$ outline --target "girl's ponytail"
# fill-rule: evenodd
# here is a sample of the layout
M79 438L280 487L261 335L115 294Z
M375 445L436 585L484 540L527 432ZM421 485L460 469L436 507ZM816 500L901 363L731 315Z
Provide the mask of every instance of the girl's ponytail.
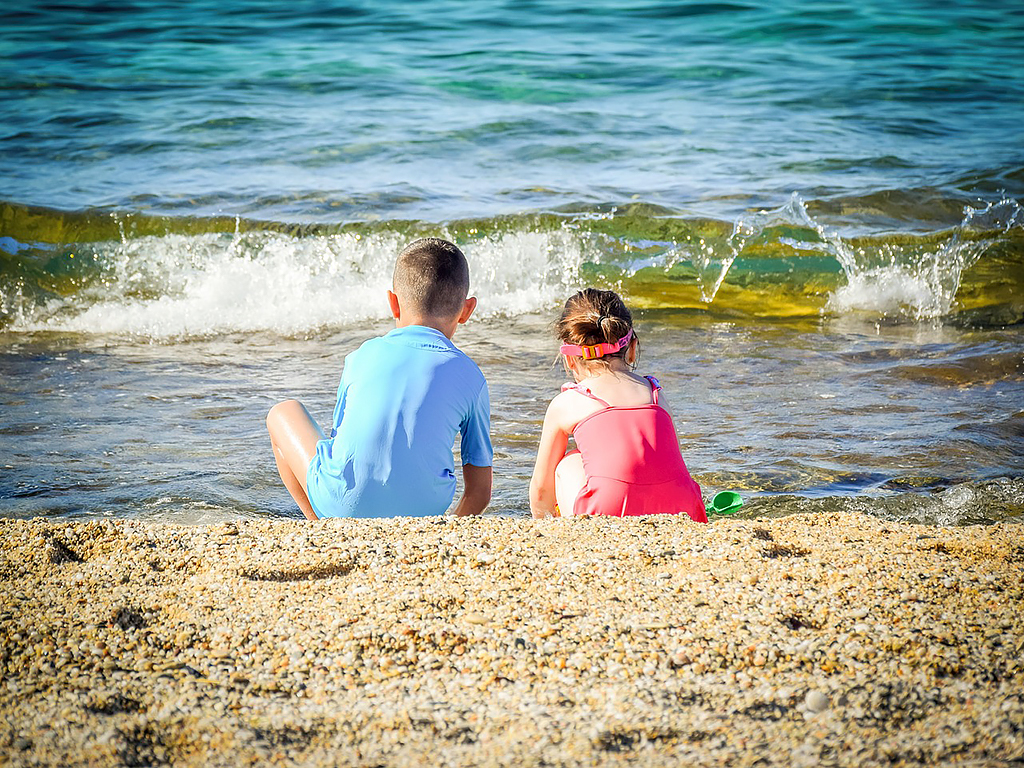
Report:
M633 328L632 314L615 291L586 288L568 299L561 315L555 325L556 334L562 344L589 346L604 343L615 343L626 336ZM625 357L628 345L618 352L612 353L607 357Z

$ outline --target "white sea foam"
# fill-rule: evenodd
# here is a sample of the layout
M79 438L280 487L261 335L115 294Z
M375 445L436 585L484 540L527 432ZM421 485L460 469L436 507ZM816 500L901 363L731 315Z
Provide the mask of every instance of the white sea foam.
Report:
M779 208L745 215L736 221L730 243L732 253L717 263L705 258L693 258L697 271L710 270L710 276L718 275L716 281L700 281L705 300L711 302L733 262L747 244L770 228L795 226L812 230L819 241L799 241L787 236L780 240L797 251L811 251L831 254L842 268L846 282L830 294L825 311L834 314L865 312L885 317L924 320L941 318L954 310L963 275L994 241L977 233L1003 233L1024 224L1024 210L1015 200L1005 199L975 208L967 206L961 223L946 239L928 249L904 248L897 244L882 242L877 246L854 247L835 229L815 220L808 212L801 198L795 193L787 204Z
M16 284L0 299L13 331L56 331L124 335L159 340L262 331L297 336L388 317L385 291L390 287L394 258L408 237L392 232L294 236L269 230L244 233L150 236L79 247L80 288L41 304ZM690 262L703 300L712 306L735 261L742 259L749 243L775 238L793 251L833 256L844 276L828 298L824 311L836 315L866 313L889 318L919 320L940 318L955 312L962 275L1001 234L1024 225L1024 209L1012 199L966 210L963 222L942 241L912 240L908 246L883 239L854 246L833 229L812 218L796 194L785 206L738 217L729 237L687 238L682 242L624 241L591 232L580 217L548 230L516 229L460 237L472 267L472 291L480 300L478 316L515 315L548 310L581 285L581 268L587 263L604 266L627 282L642 269L659 268L668 274L678 263Z
M953 296L947 291L936 285L930 274L896 264L846 275L847 284L836 289L829 298L826 310L838 314L856 311L875 312L887 317L906 316L916 319L936 318L948 313L952 305Z
M963 275L995 240L970 236L975 232L1005 232L1024 223L1024 209L1014 200L1006 199L977 208L967 207L961 224L947 240L924 252L907 252L895 245L886 245L871 253L850 248L834 233L823 233L824 239L836 246L834 252L843 267L847 281L830 296L826 310L840 314L855 311L873 312L888 317L905 317L916 320L938 319L954 311Z
M268 232L247 234L145 237L97 246L92 257L104 276L79 292L40 307L22 308L12 330L26 331L49 330L138 336L155 339L203 336L234 332L268 331L291 335L388 317L385 293L390 288L394 259L406 240L397 234L344 234L300 237ZM511 232L482 238L463 247L471 263L472 291L479 299L480 315L519 314L551 306L575 283L583 256L582 240L568 228L544 232Z
M473 291L480 301L480 312L484 315L516 315L544 309L565 299L567 295L579 287L580 268L587 257L585 240L568 226L556 230L536 232L511 232L486 238L466 245L464 249L471 264Z

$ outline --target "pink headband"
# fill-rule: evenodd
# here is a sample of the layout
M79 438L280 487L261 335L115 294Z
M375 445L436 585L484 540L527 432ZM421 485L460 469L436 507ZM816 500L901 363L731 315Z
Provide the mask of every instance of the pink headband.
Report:
M612 354L619 351L628 345L633 338L633 330L631 329L619 341L611 343L606 342L588 346L578 345L564 344L560 346L560 351L561 355L580 357L587 360L599 358L607 354Z

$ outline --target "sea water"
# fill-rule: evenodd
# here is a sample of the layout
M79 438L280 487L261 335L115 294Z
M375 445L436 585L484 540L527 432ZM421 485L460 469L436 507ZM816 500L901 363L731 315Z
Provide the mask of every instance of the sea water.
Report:
M772 3L458 2L197 2L187 4L66 2L48 6L14 1L0 16L0 515L197 521L297 514L277 478L262 420L273 402L295 395L326 422L346 352L389 328L385 293L396 252L413 237L437 233L457 241L469 257L480 310L454 340L478 362L491 384L496 479L492 513L527 514L527 488L544 409L563 379L550 326L566 296L586 284L619 289L635 312L642 349L640 371L661 377L690 470L707 491L739 490L748 515L851 509L898 519L954 524L1020 519L1024 512L1024 136L1024 20L992 4Z

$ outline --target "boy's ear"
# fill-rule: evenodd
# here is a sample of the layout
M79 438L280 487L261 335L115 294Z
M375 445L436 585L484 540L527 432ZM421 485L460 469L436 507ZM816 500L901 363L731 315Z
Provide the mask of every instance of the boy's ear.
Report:
M458 321L459 324L463 324L467 322L477 307L477 301L476 297L469 297L465 300L463 308L459 316Z
M395 319L400 319L401 309L397 295L388 289L387 294L389 306L392 314Z

